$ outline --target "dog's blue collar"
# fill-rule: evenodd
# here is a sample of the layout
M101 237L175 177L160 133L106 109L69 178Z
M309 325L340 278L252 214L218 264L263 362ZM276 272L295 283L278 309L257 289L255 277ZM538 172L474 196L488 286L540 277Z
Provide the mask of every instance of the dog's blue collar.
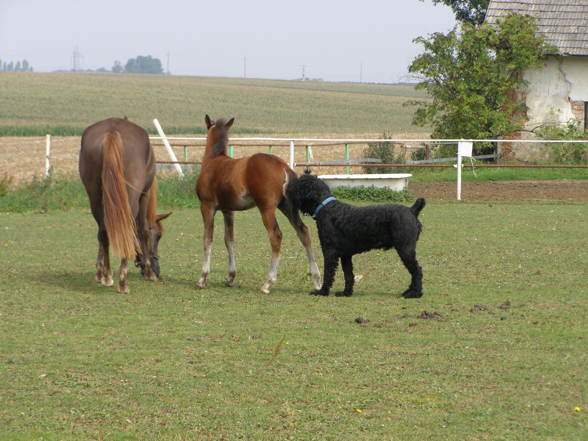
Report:
M313 217L316 217L322 208L329 204L331 202L336 200L336 198L332 196L330 196L320 203L316 208L313 214Z

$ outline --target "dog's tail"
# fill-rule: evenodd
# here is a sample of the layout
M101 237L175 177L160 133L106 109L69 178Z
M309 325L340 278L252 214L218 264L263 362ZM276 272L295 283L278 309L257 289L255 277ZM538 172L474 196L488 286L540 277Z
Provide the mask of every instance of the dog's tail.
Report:
M424 208L426 203L424 198L418 198L410 209L417 218L420 212L423 208Z

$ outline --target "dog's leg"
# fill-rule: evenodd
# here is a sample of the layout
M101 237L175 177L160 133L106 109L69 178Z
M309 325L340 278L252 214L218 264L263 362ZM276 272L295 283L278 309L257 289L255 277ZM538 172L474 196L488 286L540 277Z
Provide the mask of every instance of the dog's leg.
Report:
M315 290L311 292L311 295L319 295L328 296L334 281L334 278L338 263L338 258L337 254L334 250L324 249L323 247L324 267L324 275L323 284L320 290Z
M345 284L344 291L337 292L335 296L351 296L353 293L354 279L352 259L352 256L341 256L341 263L344 274Z
M397 248L397 251L403 263L411 275L411 283L409 287L402 295L405 298L419 298L423 296L422 287L422 270L416 258L415 246L406 246Z
M228 254L228 275L225 281L225 285L229 287L233 286L233 284L236 274L236 262L234 250L234 213L231 211L223 211L225 230L225 234L224 239Z

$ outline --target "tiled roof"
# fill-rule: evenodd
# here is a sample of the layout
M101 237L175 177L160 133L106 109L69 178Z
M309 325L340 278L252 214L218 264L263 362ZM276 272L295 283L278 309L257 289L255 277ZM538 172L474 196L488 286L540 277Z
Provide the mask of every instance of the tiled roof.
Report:
M537 33L545 36L546 42L557 48L563 55L579 55L588 56L588 0L522 0L518 1L504 0L491 0L486 15L485 22L493 24L501 18L514 13L532 16L536 19L537 27Z

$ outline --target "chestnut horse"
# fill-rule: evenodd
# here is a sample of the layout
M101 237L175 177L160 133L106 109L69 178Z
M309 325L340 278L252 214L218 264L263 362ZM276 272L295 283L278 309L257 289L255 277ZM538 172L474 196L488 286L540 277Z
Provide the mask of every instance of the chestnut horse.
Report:
M257 206L268 234L272 250L272 256L267 280L260 289L265 293L269 293L277 278L282 236L276 217L276 208L281 210L294 228L305 249L310 265L313 286L316 290L321 287L320 274L312 249L309 231L302 221L298 209L286 195L286 187L296 179L296 174L283 160L273 155L261 153L237 159L230 158L226 154L228 132L234 121L234 117L226 122L222 118L213 123L207 114L205 120L208 131L206 146L196 187L204 226L204 255L201 275L196 287L205 288L210 269L211 252L215 214L218 209L223 212L225 229L225 243L228 253L229 270L225 285L232 286L236 275L236 266L234 250L234 235L233 231L234 211L247 209Z
M122 293L129 293L127 282L128 260L136 258L136 263L146 280L158 281L160 270L158 259L158 243L163 231L161 221L171 214L156 215L157 187L155 175L155 160L147 132L127 119L111 118L96 123L86 128L82 136L79 163L80 176L89 197L92 213L98 225L98 237L99 247L96 265L96 281L105 286L113 286L112 272L110 268L109 246L121 257L118 291Z

